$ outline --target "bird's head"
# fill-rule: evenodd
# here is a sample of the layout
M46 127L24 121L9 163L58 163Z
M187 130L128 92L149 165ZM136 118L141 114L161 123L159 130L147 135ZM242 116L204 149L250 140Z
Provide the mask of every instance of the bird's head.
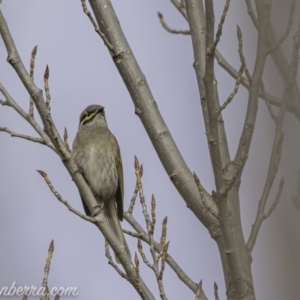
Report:
M89 106L85 108L83 112L81 113L79 123L79 129L81 129L87 126L95 125L105 127L107 127L106 119L105 116L104 107L100 105L89 105Z

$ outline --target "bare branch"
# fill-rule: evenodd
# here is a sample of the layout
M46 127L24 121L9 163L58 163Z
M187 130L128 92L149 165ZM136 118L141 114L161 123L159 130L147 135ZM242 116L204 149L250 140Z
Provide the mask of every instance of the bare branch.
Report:
M183 158L168 129L159 111L154 98L149 87L145 76L142 72L125 37L110 0L89 0L98 25L100 29L115 48L117 46L121 54L119 60L114 62L121 76L125 81L127 87L135 106L135 111L141 120L164 167L172 182L195 215L207 226L216 228L215 224L216 220L211 220L211 216L208 213L205 217L202 212L202 208L199 199L199 193L193 180L193 175ZM207 196L208 201L212 201L206 190L203 191Z
M287 80L289 71L289 65L284 54L279 45L271 54L272 58L277 69L283 81L287 84ZM289 111L293 112L300 122L300 94L297 82L294 79L293 88L294 93L292 99L294 100L289 102L290 107ZM278 43L277 42L272 26L269 24L267 39L269 49ZM253 11L251 0L246 0L247 9L250 16L254 25L258 30L258 22L256 17ZM281 104L276 105L280 107Z
M197 288L195 298L195 300L200 300L201 298L200 299L202 292L202 280L201 280L198 285Z
M170 0L172 3L178 10L183 16L186 20L187 19L187 15L185 7L182 3L182 2L183 1L179 2L176 0Z
M109 264L114 268L121 277L129 281L129 277L118 267L119 266L115 264L109 250L109 244L105 239L105 255L108 259Z
M166 228L167 218L164 219L162 226L161 249L162 249L158 256L155 251L154 242L154 234L156 217L155 214L155 200L153 196L151 202L151 215L152 219L151 221L148 213L141 179L143 172L143 168L140 164L136 156L134 162L135 168L135 172L137 180L137 185L139 193L143 213L147 227L148 236L149 238L150 252L152 256L153 261L152 265L147 258L143 250L142 245L140 238L138 238L138 250L144 262L148 267L152 269L155 275L160 293L161 299L165 300L167 299L164 288L163 281L163 274L165 267L165 263L167 248L165 244L166 234ZM160 272L158 265L160 257L161 259L161 267Z
M220 114L222 110L223 110L230 104L234 97L237 93L241 82L242 80L242 75L244 71L245 67L246 66L242 64L239 70L238 75L233 92L232 92L224 103L220 108L218 114Z
M206 199L204 195L203 190L201 185L200 180L195 172L194 173L194 179L200 194L202 200L205 207L205 210L208 210L217 220L219 217L219 215L218 208L215 201L213 207L211 204L207 203Z
M156 203L154 195L152 193L151 204L151 215L153 227L155 227L156 221L156 210L155 212L156 207Z
M160 12L158 12L158 16L161 24L164 29L170 33L175 34L190 35L190 31L188 30L175 30L170 28L166 23L163 16Z
M217 31L215 40L212 46L208 51L210 52L208 53L214 53L220 40L221 34L222 36L222 31L223 27L226 17L230 4L230 0L226 0L226 1L221 18L220 22L218 26L218 30Z
M269 209L264 215L264 219L267 219L275 209L279 202L281 194L282 194L282 192L284 184L284 178L282 178L279 185L278 192L277 191L276 197L274 202Z
M237 24L237 39L238 37L239 46L238 50L241 62L244 67L246 76L247 76L250 85L251 87L252 79L252 78L246 64L246 62L243 51L243 42L242 33L240 28Z
M136 274L135 279L135 283L137 287L137 289L141 294L140 286L140 282L139 267L139 261L137 253L135 253L135 272ZM143 296L142 298L144 298Z
M4 105L11 107L29 123L33 128L40 136L42 140L44 140L46 146L47 146L51 149L56 152L56 150L48 136L39 125L32 116L26 113L17 103L6 90L2 84L0 82L0 91L4 96L6 100L7 101L1 101L1 104Z
M49 85L49 81L48 83L49 77L49 68L47 64L44 75L44 87L46 95L46 107L49 112L50 112L50 103L51 99Z
M114 48L110 42L108 40L105 35L99 28L97 25L97 24L87 7L86 2L86 0L81 0L82 4L82 7L85 14L87 15L91 22L94 27L95 31L96 31L103 41L106 47L114 54L117 54L114 52L116 52Z
M71 151L68 141L68 133L66 128L65 126L64 133L64 137L63 135L64 140L64 144L68 152L71 153Z
M258 23L257 18L255 14L253 9L251 0L245 0L246 2L247 7L248 11L248 13L253 23L256 28L257 30L258 28Z
M239 43L239 50L241 61L245 66L245 72L247 76L250 83L249 95L247 111L242 133L240 139L238 149L234 160L237 165L240 165L241 169L241 174L245 164L248 154L254 130L256 119L258 107L259 90L261 85L263 71L264 69L267 56L266 48L268 43L266 42L269 24L271 5L269 0L264 0L262 4L264 7L261 11L259 22L258 47L257 45L256 60L253 75L252 77L247 70L245 60L242 49L242 35L238 26L237 31Z
M52 240L49 246L48 250L48 254L45 265L44 270L44 277L42 283L42 289L43 293L41 299L41 300L45 300L50 299L49 297L48 282L48 278L50 270L51 259L54 251L54 241Z
M28 140L34 142L39 143L43 145L46 145L45 141L41 138L29 136L24 134L18 133L11 130L6 127L0 127L0 131L5 132L6 132L12 136L10 137L16 137Z
M214 282L214 292L215 300L219 300L218 291L218 286L216 282Z
M45 172L41 170L37 170L37 171L44 179L51 191L59 201L65 205L70 211L78 216L83 219L92 223L94 223L96 222L95 218L87 216L81 213L75 209L65 200L62 197L56 190L52 184L48 176Z
M180 267L169 254L168 254L166 258L166 261L172 269L177 275L179 279L187 285L194 293L196 292L197 284L191 279L187 276L187 275ZM131 214L125 213L124 215L124 219L136 230L137 234L136 238L140 238L141 239L145 242L149 244L150 244L150 240L148 235L144 229L141 226L134 218ZM160 253L162 249L161 248L160 244L158 242L154 241L154 245L156 253ZM126 231L123 232L127 233Z
M263 81L261 83L261 88L260 86L261 92L264 96L265 102L267 106L269 113L273 120L276 122L277 118L274 113L273 110L273 109L271 105L269 97L266 92L265 89Z
M138 245L137 243L138 250L142 258L144 263L151 269L155 269L154 268L153 264L150 263L146 257L146 256L143 250L142 243L140 238L138 238Z
M233 78L237 80L239 74L237 70L230 65L226 59L222 56L220 52L216 49L215 55L217 60L217 61L221 67L229 73ZM273 105L280 107L281 105L282 100L281 99L270 94L266 92L264 94L260 91L259 97L265 100L266 100L266 96L268 98L268 102ZM287 105L287 110L292 113L300 120L300 110L298 106L294 103L290 102ZM250 84L247 78L243 76L242 75L241 83L244 87L248 89L250 88Z
M128 213L132 214L133 210L136 200L138 193L138 181L136 178L136 183L133 195L131 199L129 207L127 213Z
M34 73L35 59L37 52L37 46L35 46L32 51L31 55L30 66L30 77L31 77L33 81L34 79ZM34 111L34 103L31 97L30 98L30 103L29 110L28 114L33 117Z
M60 299L60 295L58 294L56 294L54 300L59 300Z
M279 201L280 196L283 188L284 183L283 179L281 180L275 201L267 213L265 213L265 208L267 200L279 167L281 157L281 153L283 138L282 126L286 108L287 103L290 99L293 91L295 77L297 73L299 57L300 39L300 21L299 23L297 33L295 34L292 54L286 86L284 91L282 103L278 116L275 118L276 126L276 131L269 166L266 182L262 196L259 202L256 218L254 223L247 243L247 246L251 252L254 246L262 223L272 212L275 208Z

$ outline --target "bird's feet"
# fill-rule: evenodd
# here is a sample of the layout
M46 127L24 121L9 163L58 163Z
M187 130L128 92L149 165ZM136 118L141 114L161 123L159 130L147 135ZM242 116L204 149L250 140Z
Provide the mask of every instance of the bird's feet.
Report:
M101 205L97 205L92 208L96 209L96 211L90 216L95 217L98 215L102 212L104 208L104 204L99 204Z

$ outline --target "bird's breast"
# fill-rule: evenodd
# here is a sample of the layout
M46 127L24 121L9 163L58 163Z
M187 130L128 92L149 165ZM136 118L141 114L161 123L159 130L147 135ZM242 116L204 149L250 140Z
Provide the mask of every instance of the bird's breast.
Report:
M96 198L102 201L108 201L115 196L117 190L118 184L118 176L114 154L112 150L107 147L100 147L96 143L91 145L85 145L84 149L75 153L75 160L77 164L80 168L82 172L85 179L89 185L93 193Z

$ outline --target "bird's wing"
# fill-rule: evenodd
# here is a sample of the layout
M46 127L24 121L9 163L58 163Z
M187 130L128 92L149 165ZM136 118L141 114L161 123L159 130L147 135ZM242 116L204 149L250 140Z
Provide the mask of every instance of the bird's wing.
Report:
M91 216L91 213L89 209L88 208L87 203L86 205L85 201L81 195L80 194L81 198L81 199L85 213L87 216ZM85 177L83 172L81 170L81 173L83 177L87 184L88 184L88 183Z
M119 146L116 140L117 146L117 151L115 159L117 169L118 177L118 188L116 194L117 209L118 213L119 220L123 221L123 209L124 189L124 185L123 172L122 161Z

